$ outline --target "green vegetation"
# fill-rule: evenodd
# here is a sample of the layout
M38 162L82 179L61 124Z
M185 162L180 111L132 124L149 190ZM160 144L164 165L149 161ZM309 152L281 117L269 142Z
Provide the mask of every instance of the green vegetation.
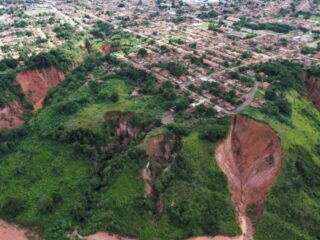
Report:
M254 80L253 80L250 78L246 76L242 75L238 72L230 72L229 74L230 78L239 80L240 82L249 87L253 87L254 85Z
M77 54L79 54L79 50L78 52L75 47L70 45L66 45L65 47L61 48L53 49L50 51L46 53L44 52L37 55L32 56L26 60L26 67L29 69L41 69L48 68L52 66L56 66L59 70L63 71L67 71L67 70L72 68L75 64L77 59Z
M66 23L61 25L60 25L54 28L54 33L55 31L56 35L59 39L63 39L67 40L71 39L74 33L74 29L73 28L70 24Z
M216 11L212 10L208 12L203 12L198 15L198 18L203 19L207 19L214 18L218 17L218 13Z
M295 28L291 26L286 24L276 23L256 23L258 24L248 22L246 19L241 19L241 20L233 25L236 27L242 27L249 28L255 30L268 30L280 33L288 33L291 31L295 30Z
M140 58L146 57L148 54L147 50L144 48L140 48L137 54L137 57Z
M203 90L207 90L213 95L225 100L226 101L231 103L234 104L238 103L237 96L236 98L236 93L234 89L230 90L229 92L222 90L218 83L214 82L202 82L200 86L197 90L200 94ZM191 89L192 91L192 88Z
M205 125L204 126L201 131L199 137L202 139L207 140L212 142L216 142L221 140L225 138L229 132L230 124L229 118L222 118L218 119L209 124Z
M91 31L91 33L94 37L102 39L107 38L105 37L109 36L113 29L112 25L99 21L94 24L94 28Z
M159 63L154 65L157 66L167 70L174 76L179 77L187 74L187 68L183 65L179 63L174 62L171 62L167 63Z
M2 108L8 105L15 100L19 99L23 102L24 97L19 86L18 85L15 81L16 76L16 72L15 69L10 69L10 68L0 73L0 108Z
M307 55L312 54L310 55L317 53L317 48L315 48L306 46L301 49L301 53Z
M265 80L269 82L273 85L266 90L265 97L267 101L261 111L270 116L275 118L280 121L289 123L292 111L290 102L288 102L284 95L286 91L293 89L301 93L304 89L304 85L302 77L302 67L298 64L293 63L286 61L282 62L271 62L259 65L254 66L250 66L246 68L241 68L240 71L243 71L247 69L251 69L255 70L258 74L263 73L267 76Z

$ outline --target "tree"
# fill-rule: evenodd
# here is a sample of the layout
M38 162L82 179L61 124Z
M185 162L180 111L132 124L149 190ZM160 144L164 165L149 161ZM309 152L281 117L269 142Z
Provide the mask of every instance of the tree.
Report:
M175 102L176 107L175 105L176 112L177 111L181 111L187 108L189 104L189 102L187 98L182 96L183 97L178 97Z
M143 58L147 56L148 54L147 50L145 48L141 48L138 50L137 57L139 58Z
M315 54L317 50L316 48L310 47L305 46L305 48L304 46L301 50L301 53L307 55L311 54Z
M179 77L183 75L187 74L187 72L188 72L186 67L178 63L172 62L170 63L168 63L163 66L171 73L169 74L171 74L177 77Z
M61 39L65 39L67 40L71 39L72 36L74 31L73 27L68 23L65 23L61 25L54 28L54 32L56 33L57 38Z
M52 66L52 65L56 65L56 60L54 56L49 53L48 53L42 52L44 53L40 53L37 55L30 57L29 62L26 64L32 69L37 69L48 68Z
M170 51L166 45L161 45L160 48L161 53L166 53Z
M119 101L119 97L118 93L112 93L110 97L110 100L113 102L118 102Z
M13 219L15 218L23 212L24 212L26 206L24 201L20 199L16 198L10 198L3 204L5 205L1 206L1 211L0 209L1 214L9 219Z
M288 44L288 40L284 38L280 38L279 43L279 44L283 46L287 46Z
M177 96L175 90L172 88L165 88L162 93L163 97L167 100L175 100Z
M292 112L291 104L286 100L284 99L278 99L276 102L277 107L278 105L279 112L290 116Z
M246 51L242 53L241 56L243 59L250 58L252 57L252 53L247 51Z
M277 96L276 92L276 88L274 87L270 87L266 90L265 95L266 99L272 101L276 100Z
M229 126L228 124L221 124L215 123L213 124L209 124L202 128L202 129L199 135L200 139L206 140L208 141L215 142L224 138L225 138L228 132Z
M13 69L17 67L19 62L18 61L18 60L11 58L5 58L7 59L3 59L0 63L0 70L4 71L5 70L8 68L9 68Z

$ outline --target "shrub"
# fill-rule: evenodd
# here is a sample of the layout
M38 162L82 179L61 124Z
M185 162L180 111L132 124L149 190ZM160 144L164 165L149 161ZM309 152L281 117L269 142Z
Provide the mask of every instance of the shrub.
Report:
M148 54L147 50L144 48L140 48L137 54L137 57L140 58L146 57Z
M292 112L291 104L286 100L284 99L278 99L276 102L276 104L278 108L280 113L287 115L289 115L290 116Z
M228 133L229 129L230 120L226 121L227 120L220 120L220 122L216 122L212 124L206 124L201 130L198 138L209 141L214 142L218 141L226 137Z
M25 64L31 69L37 69L48 68L57 63L55 57L49 53L48 53L42 52L44 53L40 53L29 58L28 62Z
M62 196L58 193L57 192L53 192L50 197L44 197L41 199L40 200L38 204L38 211L39 213L44 215L49 214L54 212L54 211L57 207L62 201L63 200Z
M74 31L73 27L68 23L65 23L61 25L54 28L54 32L56 33L57 38L61 39L65 39L67 40L71 39L72 36Z
M316 48L308 47L304 47L301 49L301 53L307 55L311 54L315 54L317 51L317 49Z
M117 93L112 93L110 97L110 100L113 102L118 102L119 100L119 94Z
M175 107L176 111L181 111L187 108L189 104L189 100L185 97L178 97L175 101Z
M25 203L23 200L16 198L9 198L2 206L0 212L1 210L1 215L2 215L9 219L13 219L15 218L24 212L26 207Z
M185 136L189 134L189 133L188 129L183 125L179 124L172 123L174 124L168 124L166 127L167 129L176 135Z

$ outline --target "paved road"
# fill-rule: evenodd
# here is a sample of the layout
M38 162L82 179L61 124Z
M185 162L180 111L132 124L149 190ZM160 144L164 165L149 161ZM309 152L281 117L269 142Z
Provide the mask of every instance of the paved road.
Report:
M234 114L238 114L243 108L250 105L254 99L254 97L258 89L259 84L258 83L255 79L254 86L251 90L249 94L247 99L239 106L238 106L234 112Z

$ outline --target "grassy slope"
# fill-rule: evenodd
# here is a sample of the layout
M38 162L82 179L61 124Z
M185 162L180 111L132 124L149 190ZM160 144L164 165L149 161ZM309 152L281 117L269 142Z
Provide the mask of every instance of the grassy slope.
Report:
M0 163L0 177L2 182L1 191L0 202L2 203L10 197L19 198L25 203L26 210L16 220L24 224L29 224L38 223L45 224L50 223L56 219L67 217L66 214L72 205L79 197L80 192L76 190L80 187L82 179L87 178L87 173L85 160L80 158L75 158L69 148L59 144L49 141L45 141L41 140L36 137L28 137L21 142L16 152L2 157ZM52 192L59 192L63 197L63 201L58 207L54 214L50 215L51 216L38 214L38 205L41 199L49 198ZM21 168L25 169L25 174L17 173Z
M264 216L258 224L256 231L256 240L270 240L272 239L285 240L318 239L320 235L318 228L320 220L320 184L307 178L318 179L320 164L320 156L314 150L316 144L320 144L320 114L310 102L299 95L296 92L292 91L286 94L287 98L292 105L292 127L284 124L252 108L245 109L242 113L259 120L266 121L278 134L281 139L283 152L283 157L282 170L278 180L266 200ZM302 172L297 170L297 163L312 167L305 167L305 173L308 177L303 176ZM305 150L299 152L300 147Z
M208 207L208 214L202 221L208 221L209 225L216 220L221 222L219 232L226 235L236 235L239 231L238 225L235 220L235 211L231 201L231 195L229 192L227 185L227 180L215 161L214 152L216 145L199 139L197 132L194 132L188 136L183 138L182 156L185 158L188 171L190 173L190 180L187 187L188 189L187 195L183 195L186 193L179 193L179 185L175 186L170 189L172 196L169 195L168 199L172 201L178 200L182 200L186 198L193 198L198 208ZM217 205L222 204L222 211ZM219 217L215 214L222 214ZM205 202L205 198L210 202ZM197 234L201 234L201 230L200 232ZM209 198L206 197L207 194Z

